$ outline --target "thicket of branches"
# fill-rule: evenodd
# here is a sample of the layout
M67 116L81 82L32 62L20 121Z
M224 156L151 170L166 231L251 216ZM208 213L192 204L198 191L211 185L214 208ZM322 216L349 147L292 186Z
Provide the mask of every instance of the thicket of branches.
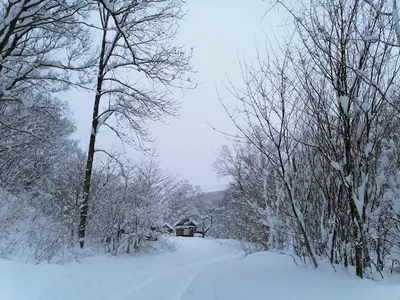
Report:
M173 98L173 89L193 87L188 78L190 53L173 43L183 12L184 0L78 0L2 0L0 4L0 230L0 255L27 254L36 261L50 260L56 257L63 261L69 247L70 255L79 240L82 248L86 239L93 245L101 244L107 251L115 254L140 252L152 238L150 228L162 224L171 201L183 188L186 183L160 169L159 163L152 158L138 162L129 162L119 154L95 147L96 137L101 126L112 131L124 142L138 150L144 150L143 141L151 141L148 129L149 122L162 120L166 116L175 114L179 103ZM74 129L67 103L57 98L59 94L72 88L85 89L93 92L93 116L88 121L88 130L91 134L87 155L71 137Z
M354 266L357 275L362 277L394 270L400 263L399 156L400 136L399 101L399 59L397 10L391 1L371 1L320 0L301 3L294 8L281 4L293 18L294 28L291 41L277 50L270 47L266 58L259 58L258 65L242 64L244 88L240 88L232 84L228 89L238 105L232 108L228 102L224 102L227 113L238 130L232 137L233 146L223 148L216 165L221 175L231 177L231 184L226 203L229 224L236 236L261 245L265 248L291 252L304 261L310 261L316 268L320 258L328 258L332 264L339 264L345 267Z

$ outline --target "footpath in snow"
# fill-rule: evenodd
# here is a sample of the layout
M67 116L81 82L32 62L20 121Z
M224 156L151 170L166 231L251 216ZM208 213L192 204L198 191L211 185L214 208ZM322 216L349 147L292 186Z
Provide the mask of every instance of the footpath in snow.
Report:
M153 254L144 256L119 258L102 256L85 259L80 263L72 263L64 265L45 264L35 265L0 260L0 300L165 300L288 300L300 299L314 300L400 300L400 278L394 278L380 282L364 281L343 272L336 273L328 267L316 270L296 266L290 257L269 253L258 253L245 257L228 241L197 238L172 238L179 243L179 248L174 252Z

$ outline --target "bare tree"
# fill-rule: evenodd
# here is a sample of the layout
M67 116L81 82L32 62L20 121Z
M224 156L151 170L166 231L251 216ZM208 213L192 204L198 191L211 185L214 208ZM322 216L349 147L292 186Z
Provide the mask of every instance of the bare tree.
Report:
M106 159L102 168L95 169L92 185L92 195L90 220L91 224L89 232L90 237L101 242L108 252L115 254L122 253L133 253L145 250L148 239L157 239L158 232L152 232L151 228L159 228L162 223L167 204L176 186L175 178L162 170L158 162L153 159L136 163L125 162L121 164L113 159Z
M29 0L17 0L15 1L1 1L0 8L0 18L1 22L0 29L0 101L22 101L30 106L34 105L36 99L31 95L52 93L67 89L73 84L83 86L86 81L83 77L72 77L70 71L85 71L94 63L90 58L90 37L87 30L81 26L82 18L86 16L85 8L87 5L86 1L64 0L60 1L50 0L33 1Z
M289 60L287 55L282 61L273 60L260 61L260 68L253 68L245 64L243 69L243 81L245 85L243 89L231 85L231 92L239 104L232 111L222 102L229 117L240 133L239 139L250 144L257 149L262 155L264 167L268 164L274 177L279 178L278 193L278 201L282 203L288 203L285 209L291 221L293 226L288 234L296 238L299 234L299 243L315 267L317 267L317 261L314 248L312 244L304 216L305 212L301 204L305 190L299 189L302 178L297 168L296 155L299 143L293 136L298 136L298 111L293 99L294 91L286 75ZM304 182L306 190L310 182ZM242 118L243 122L238 121L238 117Z
M208 204L203 204L200 208L198 212L196 213L197 217L197 222L199 225L200 232L203 238L218 225L215 221L216 221L217 217L221 212L221 207L215 204L213 205Z
M393 270L399 263L398 250L399 236L393 228L399 228L398 189L394 174L399 162L396 148L399 142L398 117L399 55L397 45L396 3L385 1L304 1L290 7L280 2L293 17L294 23L292 39L288 44L274 51L269 47L267 60L259 59L259 68L254 68L244 65L244 89L232 85L231 91L239 105L233 110L225 109L240 133L230 137L236 141L233 153L225 150L219 168L233 178L230 209L238 224L243 225L251 212L257 212L259 219L252 220L252 225L242 231L248 239L253 236L250 228L260 221L267 226L268 235L262 238L275 249L285 245L293 245L298 257L309 256L329 258L332 263L355 267L357 277L370 276L373 269L382 275L384 270ZM240 205L240 211L247 211L247 216L235 216L235 206Z
M298 50L302 55L302 61L297 61L294 68L297 72L297 81L304 92L305 115L311 115L310 128L317 140L317 147L332 164L340 179L344 198L351 216L347 224L351 242L355 250L355 263L357 276L363 277L365 270L369 268L371 263L367 234L369 210L374 201L372 183L374 164L373 156L383 137L387 136L389 127L382 127L378 125L383 116L384 108L390 101L394 88L398 83L398 55L394 55L392 50L397 26L388 20L386 16L371 9L369 1L322 1L310 3L296 16L298 32L302 46ZM387 3L382 0L378 6L383 10Z
M195 217L196 211L196 201L201 193L201 189L197 186L193 186L188 180L177 180L170 194L171 196L166 202L166 211L164 217L165 221L169 222L173 224L183 218Z
M100 126L105 126L114 132L122 141L138 146L142 140L148 137L146 125L148 121L160 120L167 115L174 115L176 111L176 102L172 99L169 87L186 87L186 75L191 70L188 63L190 56L185 53L183 49L173 46L172 42L176 34L177 24L182 16L182 7L185 1L179 0L119 1L121 0L105 1L96 1L100 22L101 41L97 72L96 93L94 99L92 126L88 150L88 157L84 185L84 195L81 207L81 219L79 233L80 244L83 248L86 229L91 176L95 151L96 139ZM102 100L108 101L108 107L101 111Z

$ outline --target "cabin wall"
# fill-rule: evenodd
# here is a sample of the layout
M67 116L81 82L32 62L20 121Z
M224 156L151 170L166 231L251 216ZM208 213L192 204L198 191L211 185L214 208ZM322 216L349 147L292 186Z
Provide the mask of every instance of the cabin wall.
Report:
M176 234L174 235L178 236L193 237L196 230L195 228L189 228L189 235L184 235L184 229L176 229Z
M196 232L196 228L191 228L190 231L190 236L192 236L193 237Z

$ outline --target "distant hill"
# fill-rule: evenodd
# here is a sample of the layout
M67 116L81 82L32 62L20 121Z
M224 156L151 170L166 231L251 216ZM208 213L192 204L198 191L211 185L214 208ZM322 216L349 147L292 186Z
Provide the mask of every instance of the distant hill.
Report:
M203 202L206 204L214 204L214 203L222 201L224 197L226 191L222 190L221 191L205 192L201 194L198 196L198 200Z

